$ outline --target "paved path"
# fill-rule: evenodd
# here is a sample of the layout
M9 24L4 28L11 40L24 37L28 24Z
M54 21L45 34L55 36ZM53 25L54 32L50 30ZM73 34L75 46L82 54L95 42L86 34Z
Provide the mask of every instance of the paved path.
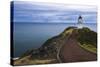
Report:
M70 34L73 32L69 32L71 33L63 40L61 45L59 47L57 51L58 51L57 54L57 58L60 63L62 63L62 59L60 57L60 53L63 47L66 43L66 42L70 36ZM65 41L64 42L64 40L65 40Z
M97 55L88 51L85 50L79 46L77 40L75 39L77 35L74 33L71 34L73 35L70 35L69 39L66 40L66 44L65 42L60 50L60 56L62 60L62 62L73 62L86 61L95 61L97 59Z

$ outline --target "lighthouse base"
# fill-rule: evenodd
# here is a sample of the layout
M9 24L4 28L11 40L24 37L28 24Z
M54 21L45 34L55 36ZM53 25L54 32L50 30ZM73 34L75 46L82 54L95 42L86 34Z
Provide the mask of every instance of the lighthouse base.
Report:
M83 28L83 24L77 24L78 29L79 28Z

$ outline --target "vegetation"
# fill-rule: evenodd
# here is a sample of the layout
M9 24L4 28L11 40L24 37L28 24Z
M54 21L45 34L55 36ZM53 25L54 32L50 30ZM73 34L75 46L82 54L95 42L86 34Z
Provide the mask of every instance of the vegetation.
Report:
M57 53L60 51L58 51L61 46L62 45L64 44L62 43L66 43L66 39L68 39L68 36L72 34L76 34L76 33L78 34L73 36L76 36L77 41L79 42L79 46L86 50L88 50L88 51L93 53L97 53L97 33L93 31L89 30L91 29L85 28L79 29L75 27L70 27L66 29L64 31L58 35L47 40L40 48L36 49L32 49L27 51L17 60L15 60L14 64L17 65L22 64L20 65L31 64L44 64L51 63L55 63L59 62L57 58Z
M84 29L80 29L78 30L79 34L78 37L78 41L82 44L90 44L95 47L97 47L97 33L93 31L91 31L91 30L87 28L82 28Z
M35 49L29 49L31 50L27 50L24 54L21 55L19 59L20 59L31 54L34 50Z
M52 59L36 59L32 60L30 57L31 56L26 56L18 60L15 60L14 65L24 65L37 64L46 64L50 63L48 64L52 63L56 63L59 62L55 59L50 58Z
M84 48L84 49L88 50L88 51L96 54L97 52L97 48L90 44L85 44L81 45L80 43L80 47Z
M79 29L78 32L79 32L78 39L79 43L80 41L80 46L85 49L93 53L97 53L97 33L93 31L92 31L88 28L82 28L84 29Z

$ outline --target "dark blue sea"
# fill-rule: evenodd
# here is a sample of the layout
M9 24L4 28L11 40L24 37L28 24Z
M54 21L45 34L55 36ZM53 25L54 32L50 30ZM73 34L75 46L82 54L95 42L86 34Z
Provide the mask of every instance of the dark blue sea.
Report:
M45 41L52 37L57 35L64 31L64 29L70 26L78 26L76 24L70 23L16 23L18 22L14 23L14 33L13 31L14 35L14 57L18 57L22 55L23 53L29 49L35 48L39 48L44 42L45 44ZM83 25L86 27L88 27L92 30L96 32L97 32L97 24L95 23L87 23Z

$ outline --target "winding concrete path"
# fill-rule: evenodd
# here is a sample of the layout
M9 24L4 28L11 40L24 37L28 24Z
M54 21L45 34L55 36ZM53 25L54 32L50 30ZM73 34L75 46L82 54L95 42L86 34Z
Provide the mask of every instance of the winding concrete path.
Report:
M61 47L59 52L61 52L59 54L61 55L59 55L61 60L63 61L61 62L73 62L86 61L93 61L97 60L97 54L95 54L85 50L79 46L77 41L76 38L77 37L76 33L73 32L69 37L68 39L67 37L66 43L63 44L62 49Z
M71 31L69 35L64 39L62 43L59 47L57 51L57 58L60 63L62 63L63 62L61 56L60 58L60 53L63 47L66 43L66 42L70 36L70 34L73 32ZM65 40L65 41L64 42L64 40Z

